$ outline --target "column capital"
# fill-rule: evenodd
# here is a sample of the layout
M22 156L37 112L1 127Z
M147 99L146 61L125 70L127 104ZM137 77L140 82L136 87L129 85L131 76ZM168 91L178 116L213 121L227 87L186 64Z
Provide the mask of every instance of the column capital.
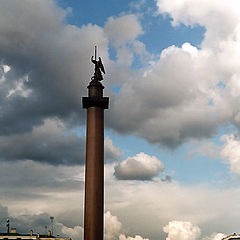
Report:
M90 107L100 107L104 109L108 109L109 105L109 97L83 97L82 100L82 104L83 108L87 108L86 109Z

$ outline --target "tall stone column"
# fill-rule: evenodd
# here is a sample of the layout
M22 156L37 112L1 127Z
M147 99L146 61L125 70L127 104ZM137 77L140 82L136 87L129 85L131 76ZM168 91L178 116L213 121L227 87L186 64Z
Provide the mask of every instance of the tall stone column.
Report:
M87 108L87 123L86 146L86 156L85 179L85 198L84 221L84 240L103 240L104 228L104 109L108 109L109 101L109 97L103 97L103 90L104 88L100 81L94 80L89 83L88 89L88 97L83 97L83 108Z

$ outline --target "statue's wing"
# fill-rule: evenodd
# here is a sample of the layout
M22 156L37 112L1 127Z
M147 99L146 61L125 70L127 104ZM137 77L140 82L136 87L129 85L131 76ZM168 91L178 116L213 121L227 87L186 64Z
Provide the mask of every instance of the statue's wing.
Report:
M102 72L105 74L105 70L100 57L99 58L99 66Z

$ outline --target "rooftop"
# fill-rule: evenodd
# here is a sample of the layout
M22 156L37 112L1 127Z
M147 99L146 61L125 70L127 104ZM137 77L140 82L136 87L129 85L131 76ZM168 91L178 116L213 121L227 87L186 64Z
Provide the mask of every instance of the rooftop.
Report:
M233 233L233 234L226 237L221 240L229 240L233 239L234 240L238 240L239 239L240 240L240 234Z
M13 239L22 240L20 239L25 240L54 240L71 240L71 238L60 237L58 236L53 236L50 230L49 229L48 234L38 234L40 233L34 234L32 230L27 234L23 234L17 233L15 228L13 228L12 227L11 232L7 233L0 233L0 240L15 240Z

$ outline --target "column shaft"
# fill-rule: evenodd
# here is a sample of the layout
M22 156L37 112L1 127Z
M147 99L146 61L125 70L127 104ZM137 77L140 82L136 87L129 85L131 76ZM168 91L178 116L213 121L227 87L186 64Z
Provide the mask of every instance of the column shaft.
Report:
M104 108L96 106L91 107L87 108L87 126L86 149L86 158L85 181L85 198L84 231L84 240L103 240L103 224L104 216L103 218L104 210Z

